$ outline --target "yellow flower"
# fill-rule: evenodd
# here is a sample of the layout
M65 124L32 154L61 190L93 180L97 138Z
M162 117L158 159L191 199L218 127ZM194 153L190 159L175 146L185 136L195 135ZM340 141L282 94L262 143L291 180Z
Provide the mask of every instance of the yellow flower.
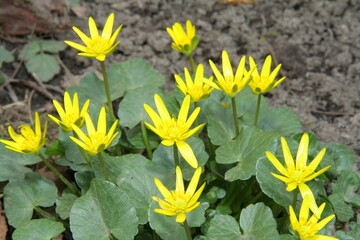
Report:
M248 83L251 88L254 94L260 94L265 93L276 87L278 85L286 78L284 77L277 81L274 81L282 65L280 63L271 73L270 68L271 70L271 65L272 59L270 54L266 58L262 68L260 76L256 66L256 64L254 60L251 56L249 57L250 69L255 69L252 73L252 80Z
M170 115L160 96L156 94L154 97L157 110L159 114L158 114L148 105L144 103L144 108L154 124L154 126L147 123L145 123L147 127L159 136L162 140L162 144L166 146L171 146L175 144L178 148L180 153L189 164L192 168L197 168L198 164L195 156L191 148L185 141L188 138L195 133L204 126L204 123L190 130L191 126L200 112L200 107L197 107L190 116L191 117L187 118L190 106L190 96L188 95L185 97L182 104L177 118L170 116Z
M69 137L77 144L89 153L89 155L94 155L106 149L110 146L112 142L119 133L119 132L114 133L118 122L118 120L115 121L111 127L108 133L106 133L107 124L106 123L106 114L105 109L106 108L102 107L98 119L97 128L96 130L90 117L88 113L85 114L85 122L87 130L87 134L84 133L78 126L74 125L72 126L74 130L78 136L82 141L72 136Z
M166 29L168 33L171 37L173 41L172 46L173 49L184 54L185 56L189 56L193 50L197 47L199 40L196 36L196 29L194 25L192 24L190 20L186 20L186 33L180 23L176 22L177 23L173 24L172 28L168 28Z
M64 132L68 132L73 130L72 125L77 125L80 129L84 124L84 117L87 112L88 112L88 108L91 100L87 100L84 105L80 113L79 110L78 94L74 92L73 100L72 102L68 92L64 92L64 108L55 100L53 100L53 103L56 109L61 120L60 120L52 115L49 114L48 117L57 124L61 127Z
M38 155L40 150L46 142L46 138L45 137L47 129L47 123L45 121L44 130L42 134L40 120L38 112L35 112L35 131L30 127L26 125L21 125L20 128L21 135L16 133L11 126L8 127L8 131L10 136L14 141L4 140L0 139L0 142L6 144L6 148L13 151L25 154L33 154Z
M176 187L174 191L169 191L163 184L159 179L155 178L154 180L157 187L160 192L164 198L164 200L154 196L151 198L156 201L157 201L161 209L155 209L154 211L157 213L169 216L176 216L176 222L181 223L185 221L186 217L185 213L192 211L200 205L200 202L197 202L205 186L205 182L196 192L196 190L199 180L201 173L201 167L197 168L190 182L186 191L185 192L183 179L182 172L179 166L176 167Z
M185 96L187 94L191 96L191 102L195 102L207 99L210 95L211 91L215 88L211 88L208 84L204 84L202 80L205 79L209 81L212 81L213 76L208 79L204 77L204 66L201 64L199 64L196 70L194 82L187 68L184 68L185 78L185 83L184 81L179 75L175 74L175 79L178 84L177 86Z
M224 50L222 53L222 65L223 75L211 60L209 60L210 65L215 75L217 82L213 82L208 80L203 79L204 82L213 87L219 90L224 91L231 99L237 93L243 90L248 84L251 79L251 75L252 71L247 72L245 68L245 56L242 57L238 65L235 75L234 75L231 63L227 52Z
M291 228L296 231L300 239L301 240L337 240L338 238L331 237L322 235L317 235L315 234L324 227L331 221L335 214L329 216L318 222L319 218L316 217L315 214L309 218L309 214L310 202L308 197L304 198L304 199L300 209L299 220L298 220L292 207L293 206L289 206L290 220L291 224ZM319 208L319 214L321 215L325 207L325 202Z
M307 165L309 138L308 133L304 133L300 141L296 157L296 161L295 163L290 151L289 147L286 141L283 137L281 138L282 148L283 153L286 167L283 166L275 156L271 153L267 151L266 154L267 157L270 161L282 175L270 173L275 177L286 183L287 186L286 191L292 191L298 187L303 198L308 195L310 203L310 207L314 214L320 218L320 213L315 201L315 199L311 190L305 183L306 182L311 180L318 176L330 168L332 166L328 166L322 169L317 172L315 170L321 161L325 154L326 148L322 149L309 165Z
M70 41L63 41L68 45L78 50L84 53L78 53L78 55L87 57L91 58L95 58L100 61L104 61L107 55L113 52L115 48L121 41L114 43L122 27L122 25L118 27L112 35L113 26L114 22L114 15L112 12L107 19L105 24L101 35L99 35L97 27L95 22L93 18L89 16L89 23L90 37L86 36L82 31L75 27L73 29L83 42L86 46L81 45L77 43Z

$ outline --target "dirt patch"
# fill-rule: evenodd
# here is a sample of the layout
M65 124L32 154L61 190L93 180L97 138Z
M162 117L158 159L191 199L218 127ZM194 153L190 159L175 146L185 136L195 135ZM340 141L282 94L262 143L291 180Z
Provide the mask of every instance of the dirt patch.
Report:
M304 130L314 131L321 141L342 143L356 150L360 155L360 14L360 2L356 0L333 1L329 0L311 1L294 0L288 1L277 1L257 0L255 4L223 5L214 0L176 0L172 1L158 0L125 0L120 2L115 0L94 0L92 1L80 1L81 7L86 10L83 19L71 14L71 24L86 31L87 27L87 16L91 16L99 23L103 24L110 13L114 11L117 24L124 24L119 37L121 44L109 59L109 63L128 60L135 57L145 58L156 69L168 77L169 83L173 82L173 74L182 72L184 66L188 66L186 59L171 49L171 41L165 29L175 22L184 23L188 18L196 25L200 43L195 52L195 61L206 65L206 73L211 73L207 63L207 59L212 59L215 63L220 64L221 50L226 49L234 63L243 55L251 55L260 63L268 54L272 54L276 62L284 64L280 75L287 76L286 80L267 95L271 107L285 106L292 109L300 116ZM68 48L60 56L69 72L63 71L51 84L64 88L75 83L84 72L100 69L96 61L76 56L76 50ZM70 28L65 34L55 34L55 38L62 40L79 40ZM61 96L56 90L48 89L56 96ZM8 105L10 97L1 97ZM33 110L41 107L35 101ZM42 97L42 101L48 101Z

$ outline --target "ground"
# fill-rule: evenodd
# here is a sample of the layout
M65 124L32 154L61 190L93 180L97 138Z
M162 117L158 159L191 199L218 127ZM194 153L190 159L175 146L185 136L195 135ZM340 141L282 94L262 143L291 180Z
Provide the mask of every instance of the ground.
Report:
M304 131L313 131L321 141L345 144L360 153L360 0L325 0L313 1L293 0L285 1L257 0L251 5L235 0L176 0L172 1L160 0L95 0L83 1L79 0L80 5L66 8L66 26L61 25L62 32L43 34L34 33L32 37L45 37L54 39L78 41L76 34L71 30L71 26L75 26L87 32L87 17L92 16L101 27L110 13L115 12L115 25L123 24L123 28L118 38L121 42L119 46L109 58L107 64L139 57L146 59L157 70L167 76L169 90L174 82L173 73L181 74L184 66L188 66L187 61L177 52L171 49L171 40L165 29L177 21L183 24L189 18L197 28L200 43L194 54L196 63L204 63L208 74L212 73L207 63L210 58L216 63L220 64L221 50L226 49L235 64L243 55L252 56L261 63L269 53L273 56L275 63L283 63L280 76L286 76L286 80L275 89L266 95L271 107L289 107L299 115ZM59 56L63 64L61 72L52 80L36 89L33 85L38 85L32 76L26 73L23 65L19 61L3 65L3 70L9 77L14 76L13 82L0 87L0 119L3 124L27 122L29 111L49 112L53 110L49 98L53 97L59 99L65 88L78 82L84 73L90 71L99 71L100 67L97 61L77 56L77 50L69 48ZM2 35L0 43L15 53L28 41L28 36L12 36ZM4 126L1 127L1 136L6 135Z

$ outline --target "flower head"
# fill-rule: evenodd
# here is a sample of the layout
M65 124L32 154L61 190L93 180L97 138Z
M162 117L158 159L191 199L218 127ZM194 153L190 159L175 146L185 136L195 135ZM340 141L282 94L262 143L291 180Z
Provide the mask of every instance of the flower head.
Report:
M311 189L304 183L311 180L318 176L330 168L332 166L328 166L322 169L317 172L315 170L321 161L325 154L327 148L323 148L311 162L308 166L307 164L309 139L308 133L304 133L300 141L297 153L295 163L292 156L288 145L286 141L283 137L281 138L282 148L283 153L286 167L284 167L274 155L270 152L266 152L266 156L275 167L282 175L270 173L275 177L286 183L287 186L286 191L292 191L298 187L303 198L308 195L310 203L310 207L313 212L316 216L320 217L320 213L315 201L313 194Z
M184 68L185 78L185 83L184 81L179 75L175 74L175 79L178 84L177 86L181 91L184 95L190 95L191 99L192 102L196 102L199 101L204 100L209 97L210 94L213 88L201 80L205 79L211 82L213 77L208 78L210 79L204 78L204 66L201 64L199 64L196 70L194 82L187 68Z
M176 187L174 191L169 191L163 184L159 179L155 178L154 180L157 187L164 198L164 200L154 196L151 198L156 201L157 201L161 209L155 209L154 211L157 213L169 216L176 216L176 222L181 223L185 221L186 217L185 213L192 211L200 205L200 202L197 202L205 186L205 182L196 192L196 190L199 180L201 173L201 167L197 168L190 182L186 191L185 192L183 179L182 172L178 165L176 168Z
M89 153L89 155L94 155L106 149L110 146L112 142L119 133L119 132L114 133L118 122L118 120L115 121L111 127L108 133L106 133L107 128L106 119L106 114L105 109L106 108L102 107L99 115L97 124L97 128L96 130L91 119L88 113L85 114L85 123L87 130L87 135L77 126L73 124L72 126L77 135L78 135L79 139L72 136L69 137L77 144Z
M73 29L83 42L85 46L79 44L71 41L63 41L68 45L78 50L82 51L82 53L78 53L78 55L87 57L91 58L95 58L100 61L104 61L107 55L113 52L116 47L121 41L114 43L122 27L122 25L117 28L114 33L112 33L114 21L114 15L112 12L107 19L105 24L101 35L99 35L97 27L95 22L93 18L89 16L89 23L90 37L86 36L82 31L75 27Z
M173 28L168 28L166 29L168 33L171 37L173 41L172 46L173 49L184 54L185 56L189 56L193 50L197 47L199 40L196 36L196 29L194 25L192 24L190 20L186 20L186 33L184 30L181 24L177 22L171 27Z
M224 50L222 53L222 66L223 74L219 71L215 64L210 60L209 61L211 67L215 75L217 82L212 82L204 79L203 81L213 87L217 89L225 92L228 96L232 98L237 93L243 90L248 84L251 79L251 75L252 71L247 72L245 68L245 56L242 57L238 65L235 75L234 75L231 63L227 52Z
M75 125L80 128L85 124L84 117L87 112L91 100L87 100L80 111L79 110L78 94L74 93L73 99L72 102L68 92L64 92L64 108L55 100L53 100L53 103L57 111L60 118L60 120L52 115L49 114L48 117L57 124L61 127L64 132L68 132L73 130L72 126Z
M188 114L190 106L190 96L188 95L185 97L182 104L177 118L170 115L164 103L159 95L155 94L154 98L156 106L158 113L155 112L149 105L145 104L144 105L145 110L155 126L150 125L149 123L145 123L147 127L159 136L162 140L162 144L166 146L171 146L175 144L178 148L180 153L184 158L193 168L197 168L198 164L195 156L191 148L185 141L188 138L195 133L204 126L204 123L190 130L191 126L200 112L200 107L197 107L190 116L188 119Z
M297 218L293 208L289 205L289 212L290 216L291 228L296 231L300 239L301 240L337 240L338 238L331 237L322 235L317 235L315 234L324 227L331 221L335 214L329 216L318 222L319 218L315 214L309 218L309 214L310 202L308 197L305 197L302 203L300 210L299 217L299 221ZM321 215L325 207L325 202L319 208L319 214Z
M13 151L25 154L33 154L38 155L40 150L46 142L46 137L45 139L47 128L47 123L45 121L44 130L42 134L40 119L37 111L35 114L35 131L30 127L26 125L21 125L20 128L21 135L16 133L10 125L8 128L9 136L14 140L12 141L0 139L0 142L6 144L6 148Z
M271 65L272 59L270 54L266 58L262 68L260 76L256 66L256 64L254 60L251 56L249 57L250 69L255 69L252 73L252 80L248 83L251 88L254 94L260 94L265 93L276 87L278 85L286 78L284 77L277 81L274 81L282 65L280 63L271 73Z

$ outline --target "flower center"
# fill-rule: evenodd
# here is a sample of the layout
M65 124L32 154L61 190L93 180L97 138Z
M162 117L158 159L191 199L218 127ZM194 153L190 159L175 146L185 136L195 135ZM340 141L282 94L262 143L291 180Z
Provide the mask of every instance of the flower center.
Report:
M304 178L304 173L302 171L296 170L292 173L292 175L291 176L294 182L296 182L298 184L302 183Z
M89 135L89 140L85 143L95 152L99 152L106 148L107 143L108 145L109 140L107 136L99 132L95 132L94 134Z
M162 125L160 127L162 133L163 131L163 137L167 139L178 140L184 140L180 137L187 131L187 129L184 124L185 123L180 123L174 118L171 119L166 121L163 121Z
M186 35L184 36L183 37L178 39L178 45L184 46L189 45L191 45L191 39L187 36Z
M255 92L260 93L266 90L269 85L268 77L260 76L253 76L251 82L250 80L249 85Z
M194 85L190 88L188 88L188 94L192 97L193 101L196 101L200 99L205 95L207 94L207 90L206 92L203 87L199 85Z
M298 234L301 240L305 240L312 236L313 236L317 233L316 229L313 228L316 226L310 225L305 225L303 226L299 229L297 229Z
M89 44L87 45L88 49L94 53L103 53L109 48L108 43L108 39L106 39L99 35L99 36L92 38Z

